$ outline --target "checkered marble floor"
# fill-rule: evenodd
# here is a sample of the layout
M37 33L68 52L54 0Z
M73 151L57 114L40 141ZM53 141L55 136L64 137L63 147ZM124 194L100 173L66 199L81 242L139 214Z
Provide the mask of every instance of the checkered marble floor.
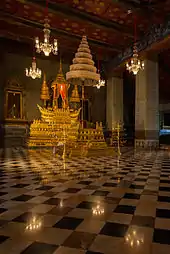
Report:
M143 254L170 254L170 154L165 151L127 151L120 157L76 158L67 160L65 163L59 159L53 158L51 152L28 151L20 149L10 149L1 152L0 165L0 254L96 254L104 253L109 254Z

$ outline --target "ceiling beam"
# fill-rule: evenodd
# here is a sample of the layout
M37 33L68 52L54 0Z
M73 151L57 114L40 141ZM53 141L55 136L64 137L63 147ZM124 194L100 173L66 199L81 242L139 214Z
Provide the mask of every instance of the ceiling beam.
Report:
M22 18L16 16L5 12L4 11L0 11L0 16L1 20L3 17L5 21L7 19L12 19L15 21L27 26L34 28L41 29L41 31L44 27L42 23L37 22ZM82 36L68 32L64 30L56 28L50 28L51 32L64 38L64 37L67 39L72 39L76 41L81 41ZM88 38L88 42L93 45L95 46L102 47L100 48L111 50L117 52L121 52L122 48L113 47L113 46L107 43L93 39Z
M99 28L104 29L111 30L112 32L115 31L123 34L131 38L133 37L133 29L131 29L127 26L118 24L118 23L113 21L105 20L94 15L86 13L86 12L78 10L74 8L70 8L63 4L53 3L48 2L48 8L50 12L55 14L58 15L62 13L68 17L72 18L73 17L77 19L88 23L94 25ZM36 0L25 0L25 2L29 3L34 6L38 6L44 9L46 5L44 0L34 1Z
M26 35L22 36L20 34L16 34L16 32L8 32L0 29L0 49L5 50L10 53L16 53L29 56L30 57L32 57L32 40L30 37L24 36ZM75 54L77 48L70 46L62 44L60 47L59 52L59 56L67 60L71 64ZM109 53L110 52L106 52L101 55L98 55L98 52L94 52L94 49L91 53L94 61L96 59L104 62L108 62L109 61L111 57ZM48 58L42 54L38 54L38 58L41 58L45 60ZM52 54L50 54L50 59L52 59L56 60L56 56Z
M32 29L33 32L36 28L38 32L42 32L43 26L43 24L28 21L24 19L19 18L13 15L3 13L1 16L1 10L0 13L0 20L12 25L13 25L13 27L5 28L5 24L3 24L1 30L4 33L5 30L7 34L15 34L15 28L17 32L17 27L12 23L15 22L19 23L22 29L23 26L26 32L27 31L27 27L31 29ZM121 49L116 48L111 45L104 42L103 43L95 40L88 39L89 43L90 43L92 48L93 48L93 51L97 53L99 50L99 48L102 49L103 53L106 52L106 56L108 51L110 56L110 53L112 56L119 52L121 52ZM56 29L52 29L53 35L55 36L61 37L61 41L63 39L67 42L69 38L69 42L71 39L71 42L75 43L76 47L77 47L81 40L81 36L77 36L68 32L61 30ZM21 34L19 38L25 37L24 38L32 43L33 39L34 39L35 33L31 33L30 35L26 33L25 35ZM63 46L59 44L59 48L66 48L67 43ZM16 33L15 40L17 36L17 34ZM74 50L75 53L75 47L73 50Z
M10 34L5 33L5 37L3 36L3 32L0 28L0 48L4 51L10 53L12 53L27 56L32 58L32 41L29 41L27 37L23 36L19 37L16 33L8 33ZM62 46L62 50L60 49L59 55L63 60L64 58L65 62L71 63L72 60L75 52L72 48L65 48L63 44ZM50 60L57 62L59 58L52 54L49 55ZM37 54L37 58L39 58L44 60L48 59L42 54ZM17 35L17 39L16 41L16 37Z
M29 46L30 53L32 50L32 38L28 37L29 36L19 34L15 32L11 32L3 30L0 27L0 40L5 39L9 40L14 41L17 43L21 43L26 45ZM60 47L60 52L65 51L70 52L72 54L76 53L75 52L75 48L71 47L67 45L62 44ZM8 49L12 50L11 48ZM20 50L20 48L17 49Z

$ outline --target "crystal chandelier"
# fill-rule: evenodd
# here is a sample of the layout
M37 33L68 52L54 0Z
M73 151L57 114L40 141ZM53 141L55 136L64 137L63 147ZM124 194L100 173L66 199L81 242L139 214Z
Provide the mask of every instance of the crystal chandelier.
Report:
M134 24L134 29L135 33L134 38L133 55L129 63L127 61L126 66L127 70L131 73L132 72L136 76L139 71L140 70L144 70L144 62L139 59L138 56L138 52L136 43L137 33L136 17L135 15Z
M139 59L138 58L137 48L136 44L134 44L133 55L133 56L130 61L130 62L126 64L126 66L127 70L131 73L132 71L134 75L138 75L137 74L139 70L144 70L144 62Z
M58 53L58 46L57 39L54 39L54 41L52 45L50 42L50 29L49 29L50 27L48 18L45 19L44 30L43 28L44 34L44 42L40 42L38 37L35 38L35 45L37 53L44 52L45 57L46 56L50 56L48 55L52 52L55 55L59 54Z
M101 79L101 75L100 78L98 82L98 83L93 86L96 87L97 89L101 89L99 88L105 86L105 80L103 79ZM99 59L98 61L98 73L100 74Z
M98 89L101 89L99 88L105 86L105 80L101 79L99 79L98 83L94 86Z
M32 67L28 68L30 69L26 68L26 75L27 77L31 77L32 79L41 78L41 73L42 73L40 69L36 67L36 60L34 56L32 63Z

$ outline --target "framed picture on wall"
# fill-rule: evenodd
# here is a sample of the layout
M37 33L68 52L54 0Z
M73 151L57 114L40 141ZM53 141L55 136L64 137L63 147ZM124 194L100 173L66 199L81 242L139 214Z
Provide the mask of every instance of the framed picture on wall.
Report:
M11 90L7 90L6 93L6 110L5 115L6 119L21 119L23 118L22 105L22 93L21 91Z
M23 86L20 85L20 82L19 82L14 78L7 81L4 91L5 92L4 97L5 95L5 102L4 113L5 119L10 120L21 120L24 118L23 107L24 103L23 102L24 94L24 90Z

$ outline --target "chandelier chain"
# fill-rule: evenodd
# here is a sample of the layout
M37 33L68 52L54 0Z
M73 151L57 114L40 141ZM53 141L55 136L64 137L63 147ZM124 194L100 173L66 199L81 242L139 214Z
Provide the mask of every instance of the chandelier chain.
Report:
M46 0L46 5L45 12L45 16L48 17L48 0Z
M131 62L127 62L126 65L127 70L131 73L132 72L135 76L140 71L138 70L143 70L144 68L144 62L142 61L138 58L137 41L137 19L135 15L134 17L134 42L133 51L133 55L130 61Z
M93 85L98 89L99 89L104 86L105 86L105 80L101 78L101 74L100 77L100 78L97 84ZM100 75L100 68L99 57L98 60L98 72Z
M50 56L48 55L52 52L55 55L59 54L58 53L58 43L56 39L55 38L53 43L54 44L50 43L50 32L51 34L50 28L48 16L48 0L46 0L46 12L44 26L43 33L44 31L44 41L42 42L40 42L38 37L35 38L35 44L36 52L39 53L43 52L45 56Z

